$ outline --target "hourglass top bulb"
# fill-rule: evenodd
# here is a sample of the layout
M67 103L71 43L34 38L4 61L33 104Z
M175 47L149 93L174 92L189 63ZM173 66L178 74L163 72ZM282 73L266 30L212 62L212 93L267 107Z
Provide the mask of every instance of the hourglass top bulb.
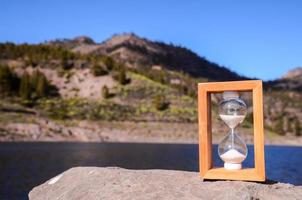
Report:
M239 94L237 92L229 91L225 91L227 92L223 92L223 99L219 104L219 114L220 118L224 121L229 128L234 129L237 125L243 121L246 115L247 111L246 104L239 98Z

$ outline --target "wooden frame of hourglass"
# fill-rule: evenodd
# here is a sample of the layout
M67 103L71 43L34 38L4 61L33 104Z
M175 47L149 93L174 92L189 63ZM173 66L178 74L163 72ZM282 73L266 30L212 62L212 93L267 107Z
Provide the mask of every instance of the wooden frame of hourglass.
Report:
M265 181L265 169L264 146L263 119L263 103L262 80L249 80L247 81L238 81L220 82L198 83L198 108L199 130L199 162L200 174L202 178L218 180L218 179L231 180L261 181ZM211 111L211 93L220 93L225 91L252 92L253 105L254 139L254 168L245 168L238 170L227 170L222 167L218 168L213 166L212 155L212 134Z

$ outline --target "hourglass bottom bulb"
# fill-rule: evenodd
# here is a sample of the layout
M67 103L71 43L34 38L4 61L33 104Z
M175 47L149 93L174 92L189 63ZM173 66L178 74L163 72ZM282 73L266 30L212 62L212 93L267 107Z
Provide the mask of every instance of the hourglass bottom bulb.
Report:
M231 149L220 155L221 158L224 162L224 168L228 170L233 170L240 169L242 168L242 164L241 164L246 157L246 156L235 149Z

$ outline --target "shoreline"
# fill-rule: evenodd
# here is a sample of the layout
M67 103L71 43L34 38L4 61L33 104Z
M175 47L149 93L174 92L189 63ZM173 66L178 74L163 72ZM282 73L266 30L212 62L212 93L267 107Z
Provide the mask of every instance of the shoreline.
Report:
M78 143L89 144L87 143L96 144L156 144L179 145L199 145L199 143L197 142L192 142L186 141L178 142L170 141L172 142L162 141L155 142L143 141L145 142L137 141L121 141L123 142L117 141L88 141L68 140L22 140L6 141L2 140L1 139L0 144L11 143L68 143L66 144ZM291 147L302 147L302 144L290 143L283 144L281 143L266 143L265 146L272 146ZM248 143L247 146L252 146L253 144ZM211 145L218 145L218 143L214 143Z
M198 144L198 123L154 122L115 121L113 122L103 121L96 122L86 121L70 121L70 124L65 124L43 119L33 123L12 123L4 125L0 125L0 142L82 142L111 143L144 143L167 144ZM280 136L265 130L265 145L292 146L302 146L302 137L293 136L293 135ZM228 130L223 126L213 128L213 144L218 144L226 135ZM252 129L244 128L238 129L239 135L247 144L253 144L253 134Z

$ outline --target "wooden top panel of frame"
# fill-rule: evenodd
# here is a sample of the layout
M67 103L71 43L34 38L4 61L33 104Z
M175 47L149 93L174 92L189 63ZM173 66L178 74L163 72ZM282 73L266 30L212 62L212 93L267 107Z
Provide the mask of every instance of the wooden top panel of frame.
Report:
M214 92L233 91L251 91L256 88L259 87L261 87L262 81L263 80L247 80L245 81L236 81L218 82L214 82L198 83L198 87L200 90L204 90L208 92Z

